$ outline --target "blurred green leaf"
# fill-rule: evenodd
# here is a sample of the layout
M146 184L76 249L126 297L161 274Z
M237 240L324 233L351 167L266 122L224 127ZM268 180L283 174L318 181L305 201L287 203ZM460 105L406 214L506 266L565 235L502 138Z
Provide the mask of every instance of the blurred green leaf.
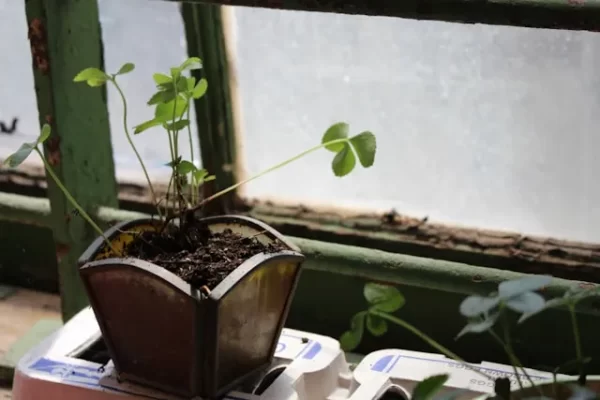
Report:
M458 334L455 339L457 339L468 333L481 333L486 331L492 327L498 319L499 313L496 313L486 316L482 319L474 321L469 322Z
M187 70L193 70L202 68L202 62L200 58L196 57L190 57L180 65L179 69L182 71Z
M393 313L402 307L405 303L405 299L401 292L396 288L392 286L375 283L367 283L364 287L363 293L366 300L371 305L371 309L388 313Z
M160 103L156 106L155 113L155 120L165 123L181 117L187 109L187 102L180 99L181 98L177 98L166 103Z
M340 139L348 138L349 130L349 124L342 122L333 125L327 129L322 138L322 144L335 140ZM339 154L342 151L346 149L347 143L336 143L325 146L326 149Z
M387 323L385 320L378 316L370 314L368 314L366 318L366 326L368 331L374 336L378 337L383 335L387 332L388 328Z
M192 95L193 99L198 99L202 97L206 92L207 91L208 83L206 79L202 78L196 85L193 90Z
M166 129L170 130L171 131L179 131L186 128L189 124L189 120L185 119L180 119L182 120L179 120L174 123L169 122L165 123Z
M517 312L524 314L534 313L543 310L546 302L544 298L537 293L533 292L526 292L519 295L511 297L505 301L505 305L509 308Z
M189 161L185 160L182 160L178 165L177 170L179 174L183 174L184 175L196 170L197 168L194 164Z
M116 75L123 75L128 73L134 70L135 66L133 63L124 63L119 70Z
M141 133L150 128L162 125L162 122L158 120L154 119L148 121L146 121L138 125L134 128L134 134L138 134Z
M499 284L498 289L499 297L503 299L507 299L511 297L519 295L523 293L539 290L548 285L552 282L552 276L542 275L535 275L533 276L527 276L523 278L503 282Z
M4 160L3 164L11 168L16 168L25 161L34 149L38 142L32 142L30 143L23 143L18 150L14 153L10 155Z
M40 135L37 140L37 144L40 144L45 142L49 137L51 133L51 129L50 125L46 123L46 124L43 125L42 128Z
M476 295L472 295L463 300L463 301L460 305L459 310L462 315L469 318L479 316L489 311L498 305L500 300L496 297L484 297Z
M351 326L350 330L345 332L340 338L340 342L341 346L344 351L350 351L356 348L361 342L364 331L365 320L366 312L360 312L355 314L351 321Z
M104 72L97 68L90 67L83 70L78 73L74 78L74 82L82 82L86 81L91 87L90 81L96 82L100 82L104 83L109 78Z
M427 378L418 383L413 390L411 397L411 400L431 400L443 387L446 382L449 378L449 375L445 374L441 374L439 375L434 375Z
M374 135L370 132L363 132L351 138L350 137L350 142L354 148L360 162L363 167L367 168L373 165L374 163L376 151L376 139Z
M154 75L153 73L153 78L156 84L156 85L160 85L173 82L172 81L172 78L167 75L160 73L155 73Z

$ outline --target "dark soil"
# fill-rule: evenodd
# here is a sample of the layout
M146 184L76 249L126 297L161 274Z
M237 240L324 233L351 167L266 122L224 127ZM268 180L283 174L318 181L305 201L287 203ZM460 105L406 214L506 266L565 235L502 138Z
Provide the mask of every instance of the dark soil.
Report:
M170 227L162 232L145 232L138 236L126 249L127 256L138 258L155 264L168 270L196 288L206 286L211 290L215 287L228 275L250 257L260 253L272 253L285 250L286 246L278 242L267 245L260 243L256 238L245 238L229 230L219 233L212 234L203 224L196 222L181 229L175 226Z

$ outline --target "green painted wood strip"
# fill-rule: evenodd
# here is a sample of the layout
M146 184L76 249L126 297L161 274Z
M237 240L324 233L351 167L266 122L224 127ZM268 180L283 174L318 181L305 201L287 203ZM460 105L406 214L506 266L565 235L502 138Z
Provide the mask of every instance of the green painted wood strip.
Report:
M197 80L204 76L208 82L208 89L206 94L195 102L196 118L203 165L210 173L216 175L216 180L206 184L211 193L227 188L236 182L236 144L230 85L230 69L223 30L224 24L224 17L220 6L200 4L190 4L184 3L181 8L181 12L185 29L189 56L200 57L203 62L203 69L194 71ZM221 197L210 205L206 212L213 214L221 214L232 208L234 197L233 193Z
M462 263L405 255L361 247L338 244L294 237L289 238L298 245L307 257L305 265L306 269L377 281L381 281L460 294L486 293L494 289L498 283L526 275L521 273L492 268L474 266ZM106 224L150 216L146 214L116 209L101 206L97 218ZM559 295L573 285L579 283L575 281L555 278L554 285L547 290L548 295ZM581 312L600 316L600 307L596 304L582 304ZM28 198L24 196L18 195L24 208L30 207L26 203ZM37 214L32 214L32 221L39 221Z
M343 1L323 0L184 0L193 3L207 3L234 6L246 6L278 9L312 11L396 17L421 20L434 20L464 23L476 23L541 28L596 31L600 30L600 0L484 0L480 1L466 0L412 0L400 1L378 0L347 0Z
M44 149L46 157L63 183L84 209L91 210L100 205L117 206L117 194L105 90L74 83L73 78L81 70L87 67L103 68L102 45L97 0L65 0L59 1L29 0L25 4L32 53L34 78L40 125L48 121L54 130ZM51 207L50 223L54 236L59 264L63 316L66 320L88 303L76 269L77 258L93 239L97 235L82 218L74 216L73 208L53 181L49 178L48 189Z

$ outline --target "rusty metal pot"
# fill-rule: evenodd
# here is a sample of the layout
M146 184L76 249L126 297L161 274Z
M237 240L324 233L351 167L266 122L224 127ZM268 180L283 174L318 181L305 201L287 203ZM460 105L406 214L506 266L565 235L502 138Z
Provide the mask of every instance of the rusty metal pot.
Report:
M101 237L95 240L79 260L81 277L110 355L120 379L154 388L172 394L188 397L216 398L224 394L249 376L259 372L270 364L295 291L304 257L297 248L271 227L255 219L238 216L204 218L211 231L218 232L229 229L246 237L252 236L264 243L278 241L286 245L289 250L271 254L261 253L246 260L207 295L161 267L138 259L116 257ZM158 229L159 223L148 218L119 224L109 229L105 235L118 251L135 237L138 232Z

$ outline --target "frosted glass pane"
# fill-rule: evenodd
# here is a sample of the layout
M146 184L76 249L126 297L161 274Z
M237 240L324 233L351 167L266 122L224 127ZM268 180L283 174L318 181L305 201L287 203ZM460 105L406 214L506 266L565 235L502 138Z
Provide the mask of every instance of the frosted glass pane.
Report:
M187 57L186 42L178 3L141 0L99 0L100 15L104 45L106 70L114 72L125 62L136 63L136 70L128 75L121 77L120 82L128 101L128 118L130 127L151 118L154 111L145 104L155 90L152 78L152 73L168 71L170 67L180 63ZM0 134L0 157L4 157L14 151L22 143L38 136L37 113L32 74L27 72L31 65L26 22L23 3L11 0L0 0L0 14L6 23L0 24L0 36L12 40L0 40L0 50L5 54L11 54L11 61L0 63L0 77L18 77L18 79L3 79L3 86L0 95L0 120L10 122L14 116L19 118L18 129L14 135ZM108 97L111 132L117 176L119 180L143 182L144 178L138 162L125 137L122 125L122 106L117 93L109 86ZM134 141L153 178L157 180L167 180L171 170L163 165L170 160L167 136L159 127L134 137ZM184 155L188 157L189 144L187 134L180 138L180 148L186 151ZM192 124L194 147L198 149L196 125ZM31 162L41 165L39 161L32 157ZM192 120L196 119L192 108ZM196 151L196 159L201 158Z
M235 27L232 40L235 47L243 132L243 153L248 174L253 174L318 143L325 128L338 120L349 121L354 134L368 128L378 135L379 148L375 166L339 180L330 171L331 155L324 150L246 186L247 197L273 197L289 202L386 210L395 208L398 212L434 221L597 242L600 238L600 186L595 184L600 165L598 128L600 120L600 34L418 21L384 18L242 8L233 10Z

